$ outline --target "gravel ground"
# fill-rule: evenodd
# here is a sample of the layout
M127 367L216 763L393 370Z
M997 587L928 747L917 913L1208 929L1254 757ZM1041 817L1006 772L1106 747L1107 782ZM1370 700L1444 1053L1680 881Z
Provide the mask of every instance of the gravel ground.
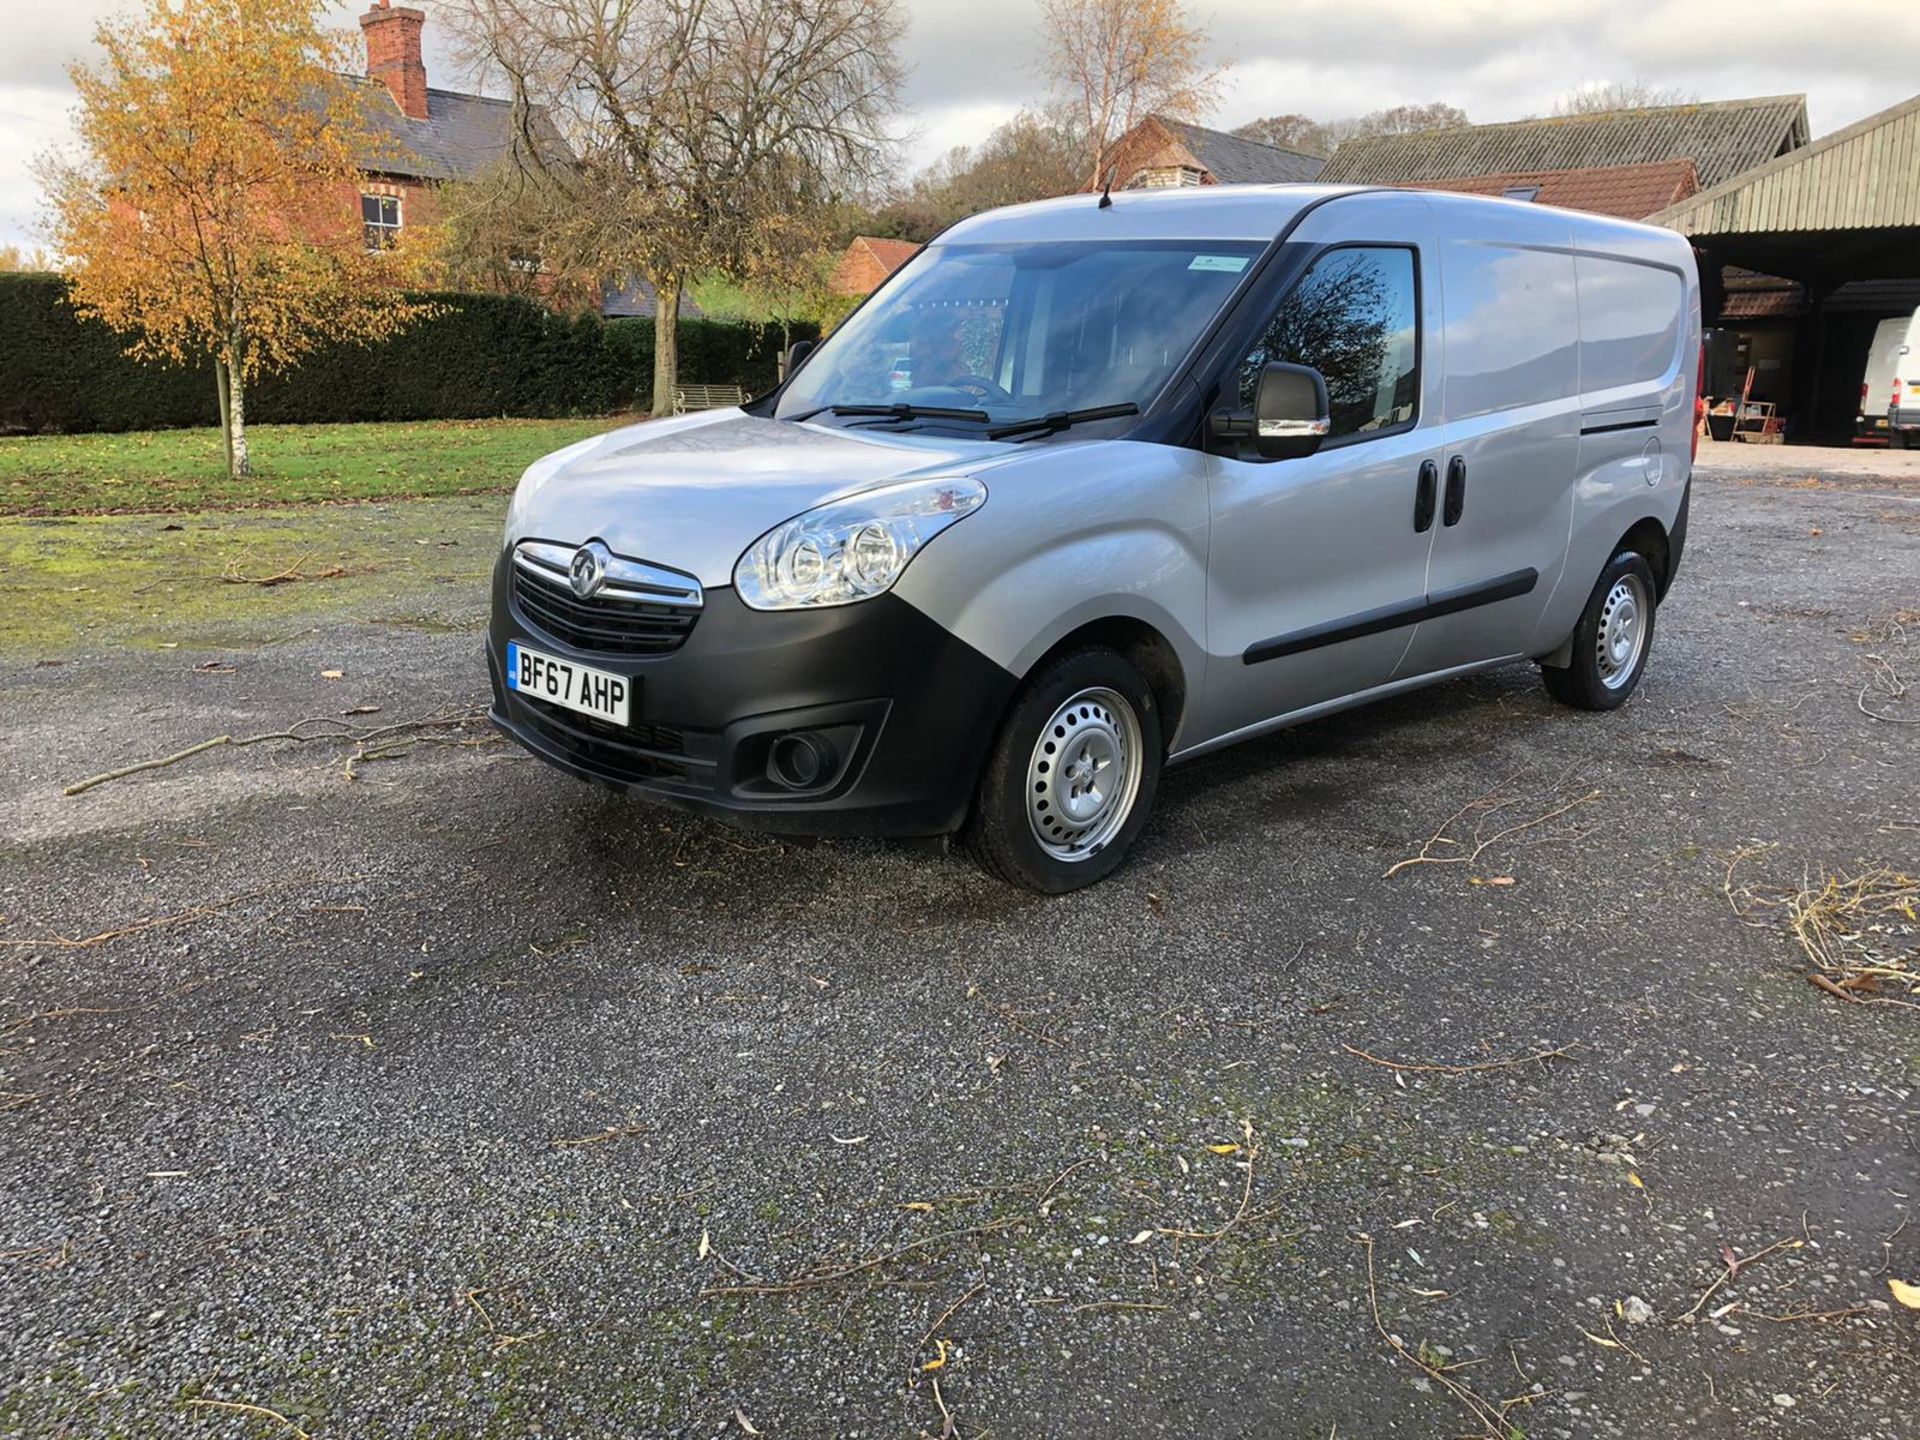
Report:
M780 845L584 788L464 726L346 768L350 745L227 748L62 799L61 783L210 738L378 704L368 725L479 701L478 592L445 592L440 623L398 627L330 609L315 629L257 648L159 650L92 629L66 653L8 655L0 671L0 1433L41 1436L613 1437L1461 1436L1500 1423L1525 1436L1910 1436L1920 1405L1920 1313L1890 1306L1889 1275L1920 1282L1920 1032L1914 1012L1823 994L1761 886L1920 860L1920 776L1913 747L1920 704L1877 685L1871 654L1920 678L1920 478L1907 471L1806 483L1817 455L1788 471L1717 454L1696 487L1692 540L1639 697L1609 718L1558 710L1522 666L1313 725L1173 771L1136 859L1095 891L1048 902L997 887L957 857L867 843Z

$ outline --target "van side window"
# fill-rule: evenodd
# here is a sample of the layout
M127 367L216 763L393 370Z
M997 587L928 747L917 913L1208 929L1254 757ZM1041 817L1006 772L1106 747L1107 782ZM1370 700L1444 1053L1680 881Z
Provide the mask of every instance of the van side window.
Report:
M1395 429L1414 421L1419 398L1415 253L1403 247L1347 247L1324 253L1288 294L1239 368L1239 404L1252 407L1260 371L1269 362L1280 361L1310 366L1325 376L1331 409L1331 438Z

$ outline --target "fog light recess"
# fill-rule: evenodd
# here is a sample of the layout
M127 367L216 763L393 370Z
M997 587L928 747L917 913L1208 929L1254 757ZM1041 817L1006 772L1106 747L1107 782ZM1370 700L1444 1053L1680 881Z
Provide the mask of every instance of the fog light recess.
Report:
M840 765L840 757L831 741L817 732L801 731L781 735L772 742L768 752L767 775L773 783L791 791L811 791L831 783Z

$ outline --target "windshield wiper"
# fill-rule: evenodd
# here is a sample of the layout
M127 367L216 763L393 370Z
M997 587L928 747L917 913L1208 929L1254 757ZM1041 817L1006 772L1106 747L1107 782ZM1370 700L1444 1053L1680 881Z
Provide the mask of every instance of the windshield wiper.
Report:
M916 406L902 403L889 405L862 404L821 406L792 417L793 423L803 422L821 413L830 413L837 417L856 416L868 416L903 421L922 419L949 419L987 423L992 418L982 410Z
M988 431L987 439L997 440L1026 435L1037 436L1055 433L1078 423L1091 422L1139 414L1139 406L1131 401L1119 404L1066 411L1059 411L1002 425Z

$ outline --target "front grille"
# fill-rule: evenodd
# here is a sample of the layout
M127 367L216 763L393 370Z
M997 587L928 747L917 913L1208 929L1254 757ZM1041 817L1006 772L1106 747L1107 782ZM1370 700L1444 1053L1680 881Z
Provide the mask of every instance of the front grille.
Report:
M710 783L713 761L687 756L684 733L665 726L633 726L623 729L585 716L572 715L523 698L522 717L542 739L597 775L620 781L672 781L702 785Z
M671 652L683 644L699 617L703 599L697 582L686 576L614 557L604 589L586 600L573 592L565 570L570 548L529 541L517 549L511 571L515 604L528 625L574 649L612 655L651 655Z

